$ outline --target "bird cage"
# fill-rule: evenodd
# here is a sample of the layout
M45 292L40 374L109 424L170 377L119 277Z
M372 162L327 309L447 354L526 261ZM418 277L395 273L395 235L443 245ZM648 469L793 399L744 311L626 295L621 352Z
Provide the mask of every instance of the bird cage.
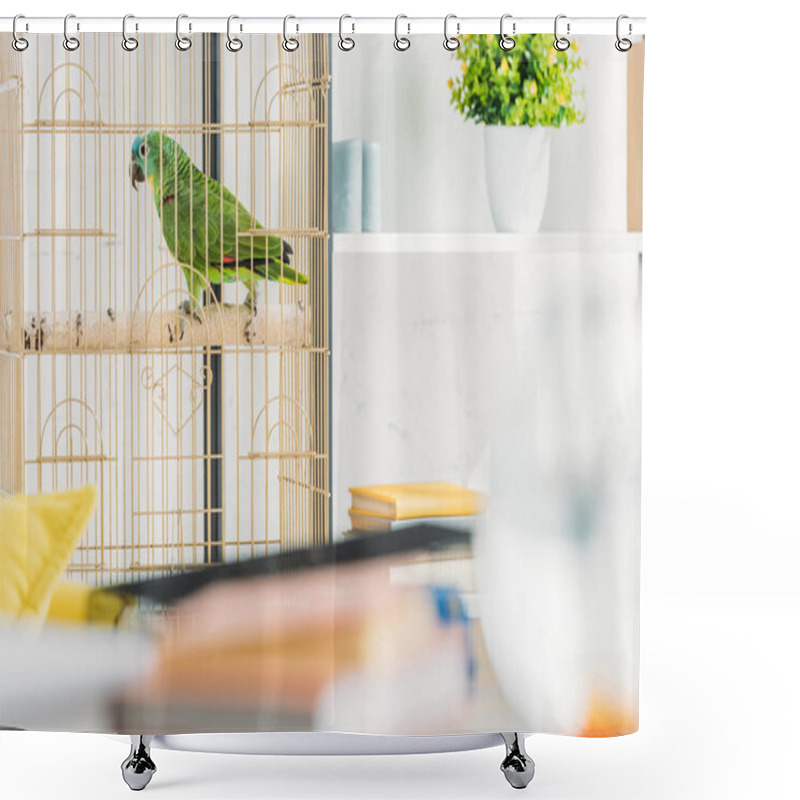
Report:
M69 53L57 37L32 37L28 51L15 53L9 35L0 35L0 451L0 489L16 492L50 492L93 483L100 493L96 513L68 568L74 578L98 585L325 542L329 539L329 249L327 189L329 69L328 38L304 35L298 50L287 53L276 36L250 36L242 52L228 52L216 34L195 35L191 49L179 51L172 36L146 36L134 52L122 50L118 34L85 34L78 49ZM170 196L154 200L157 179L136 173L135 142L160 141L164 163L182 149L200 173L192 172L189 226L193 255L188 264L179 246L187 225L175 215L169 235ZM213 256L214 239L232 207L237 229L235 256ZM207 201L204 231L197 238L197 207ZM195 192L199 173L217 181ZM173 167L179 200L183 175ZM283 242L275 265L272 242ZM164 141L178 143L168 155Z

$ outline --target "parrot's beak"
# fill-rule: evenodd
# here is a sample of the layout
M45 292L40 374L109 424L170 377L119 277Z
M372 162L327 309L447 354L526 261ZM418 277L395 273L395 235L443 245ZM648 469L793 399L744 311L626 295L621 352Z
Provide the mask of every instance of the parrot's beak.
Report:
M135 155L132 155L131 159L131 163L129 167L129 172L131 181L131 185L134 190L138 191L138 184L146 181L144 172L136 159Z

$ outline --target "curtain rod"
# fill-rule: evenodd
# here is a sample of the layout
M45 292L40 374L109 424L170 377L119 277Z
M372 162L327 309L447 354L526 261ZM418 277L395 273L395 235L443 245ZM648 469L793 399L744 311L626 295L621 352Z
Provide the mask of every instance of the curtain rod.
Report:
M565 32L569 23L569 35L615 35L617 20L612 17L573 17L565 16L560 19L559 30ZM395 17L364 17L348 16L343 25L344 34L382 34L393 35L395 31ZM499 15L495 17L452 17L448 29L452 34L500 34L500 19ZM92 33L122 33L122 17L84 17L76 16L69 19L70 34ZM285 17L242 17L233 22L232 31L237 34L281 34L284 30ZM339 17L316 17L292 16L288 22L290 34L315 33L338 34L340 29ZM505 18L504 30L507 35L534 33L554 33L554 17L510 17ZM21 34L64 34L64 17L31 17L19 18L16 31ZM134 17L128 19L127 33L176 33L176 17ZM444 17L408 17L400 19L399 28L402 35L429 34L444 34ZM228 22L226 17L203 17L187 16L181 19L181 32L185 34L198 33L226 33ZM624 22L624 33L628 36L644 35L646 19L642 17L629 17ZM13 28L13 17L0 17L0 32L11 32Z

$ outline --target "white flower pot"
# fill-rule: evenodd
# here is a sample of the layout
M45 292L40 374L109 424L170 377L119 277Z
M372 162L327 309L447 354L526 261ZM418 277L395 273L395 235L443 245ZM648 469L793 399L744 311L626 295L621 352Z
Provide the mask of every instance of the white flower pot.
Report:
M486 125L484 129L485 162L486 178L490 207L496 230L500 232L514 232L533 233L539 230L545 207L549 176L550 146L550 128L542 126L520 126Z

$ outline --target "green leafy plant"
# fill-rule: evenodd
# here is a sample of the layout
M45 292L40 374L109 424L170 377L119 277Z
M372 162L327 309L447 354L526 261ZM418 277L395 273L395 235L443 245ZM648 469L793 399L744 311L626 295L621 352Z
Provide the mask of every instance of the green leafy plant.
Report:
M454 55L461 66L461 76L448 80L452 104L468 119L489 125L535 125L559 127L584 121L584 114L576 104L574 81L576 73L585 63L577 54L578 44L574 40L569 50L560 53L553 48L552 36L541 34L515 35L516 46L510 51L503 51L497 35L465 35Z

